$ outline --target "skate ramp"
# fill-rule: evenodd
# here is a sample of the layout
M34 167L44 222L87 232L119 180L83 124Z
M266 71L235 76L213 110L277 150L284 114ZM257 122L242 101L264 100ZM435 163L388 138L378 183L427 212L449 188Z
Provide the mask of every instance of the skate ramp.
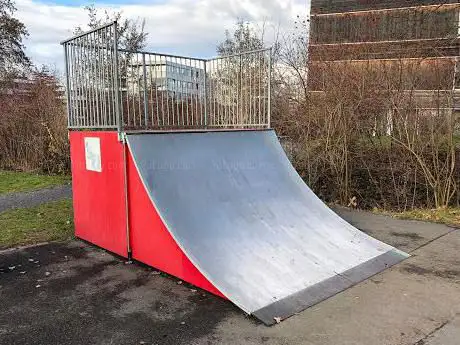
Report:
M337 293L405 259L408 255L363 233L346 222L329 209L304 183L288 160L274 132L275 131L244 131L152 134L128 134L127 140L134 162L148 195L169 232L191 262L222 294L247 313L252 314L266 324L272 324L278 319L284 319Z

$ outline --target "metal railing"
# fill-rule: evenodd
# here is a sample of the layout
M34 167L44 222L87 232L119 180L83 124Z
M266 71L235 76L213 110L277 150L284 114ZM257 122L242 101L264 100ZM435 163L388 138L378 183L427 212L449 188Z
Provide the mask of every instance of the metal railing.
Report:
M77 36L63 42L67 77L68 128L77 129L85 128L92 129L116 128L120 131L125 130L157 130L231 128L270 128L271 66L271 48L264 49L210 59L199 59L189 57L118 49L117 23L115 22Z

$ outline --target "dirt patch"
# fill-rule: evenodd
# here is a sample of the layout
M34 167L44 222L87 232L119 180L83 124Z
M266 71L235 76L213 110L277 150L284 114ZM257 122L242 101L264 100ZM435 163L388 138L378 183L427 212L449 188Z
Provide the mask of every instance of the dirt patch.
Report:
M406 232L406 233L391 231L393 232L390 232L391 235L397 237L405 238L413 240L419 240L423 239L423 237L416 233L410 232Z
M437 277L450 280L455 280L460 278L460 270L440 270L430 269L422 267L412 264L407 264L401 267L401 271L411 274L414 274L422 276L426 276Z

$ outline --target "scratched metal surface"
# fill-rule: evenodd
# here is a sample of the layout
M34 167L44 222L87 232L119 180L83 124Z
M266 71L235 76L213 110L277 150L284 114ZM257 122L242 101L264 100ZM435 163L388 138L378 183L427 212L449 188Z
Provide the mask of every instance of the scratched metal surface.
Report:
M148 134L138 134L128 135L128 143L141 177L150 197L170 232L189 258L208 279L235 304L249 314L301 291L325 282L335 283L336 279L331 279L371 261L390 252L397 256L396 261L404 259L406 255L356 229L334 213L305 185L290 163L273 131L233 131L223 132ZM365 278L383 269L368 265ZM331 291L343 290L345 287L332 287Z

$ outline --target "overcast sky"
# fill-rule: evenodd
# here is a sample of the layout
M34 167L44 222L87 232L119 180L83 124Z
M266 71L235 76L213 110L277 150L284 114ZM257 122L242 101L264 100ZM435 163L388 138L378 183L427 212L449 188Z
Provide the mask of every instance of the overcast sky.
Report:
M87 22L87 16L83 8L86 5L93 3L99 8L114 11L122 11L126 18L146 18L146 30L149 34L148 39L148 50L174 54L189 55L199 57L209 57L215 55L216 44L223 40L225 29L231 29L238 18L249 21L260 27L265 22L268 28L266 36L268 41L274 36L275 28L287 29L292 26L296 15L305 16L309 8L309 0L137 0L131 1L119 0L86 1L80 0L16 0L17 11L16 15L28 28L30 35L25 43L28 54L36 65L49 65L54 68L61 69L63 56L60 41L71 36L74 28Z

